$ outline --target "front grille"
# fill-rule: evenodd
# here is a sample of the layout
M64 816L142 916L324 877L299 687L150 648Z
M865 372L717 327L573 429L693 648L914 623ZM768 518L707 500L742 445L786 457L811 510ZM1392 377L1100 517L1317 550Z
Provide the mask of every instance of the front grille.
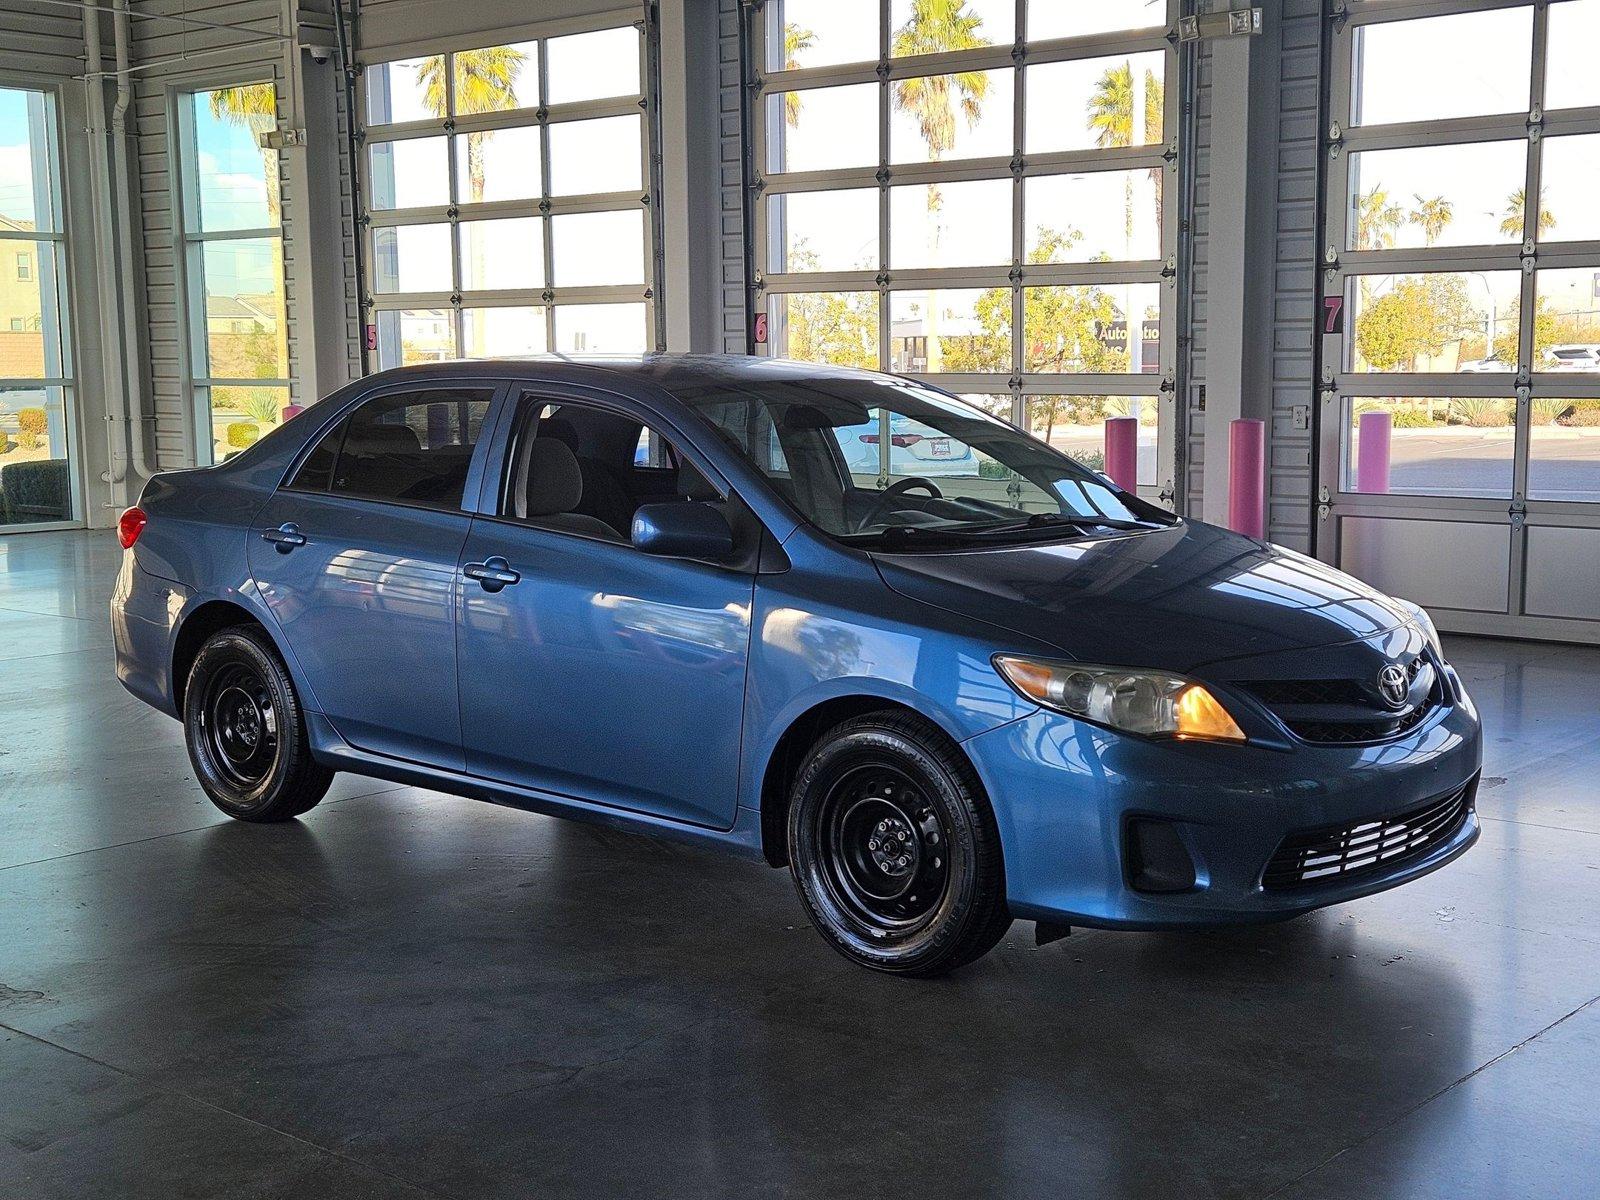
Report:
M1379 704L1376 694L1360 681L1352 678L1241 681L1238 685L1251 693L1272 711L1292 734L1304 741L1319 744L1346 745L1380 742L1399 737L1416 727L1442 700L1442 680L1436 676L1425 698L1414 708L1396 713ZM1420 654L1405 664L1408 683L1414 682L1429 662Z
M1283 890L1350 878L1406 864L1455 834L1471 810L1476 778L1447 795L1401 815L1290 835L1284 839L1267 864L1261 881L1266 890Z

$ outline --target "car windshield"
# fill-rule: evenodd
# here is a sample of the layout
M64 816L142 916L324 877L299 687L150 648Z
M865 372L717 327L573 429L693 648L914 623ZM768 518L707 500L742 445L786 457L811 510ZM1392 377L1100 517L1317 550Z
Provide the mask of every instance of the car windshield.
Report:
M1099 475L1015 427L937 390L907 380L831 378L810 381L787 379L695 389L679 397L695 409L814 525L841 540L896 549L991 541L1031 540L1163 526L1176 518L1114 487Z

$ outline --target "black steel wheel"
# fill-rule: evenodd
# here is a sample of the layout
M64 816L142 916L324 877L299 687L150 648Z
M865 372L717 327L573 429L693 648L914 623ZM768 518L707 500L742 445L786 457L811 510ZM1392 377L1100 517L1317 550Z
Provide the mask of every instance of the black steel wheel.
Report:
M301 710L288 671L264 632L251 626L237 626L217 632L203 645L190 670L184 695L184 718L187 748L197 777L212 801L226 814L242 820L264 822L287 820L313 808L327 791L333 773L313 760Z
M997 831L982 789L960 750L932 725L910 714L887 712L861 717L833 729L813 747L796 778L789 813L789 854L797 889L815 926L848 958L880 971L926 976L942 973L975 959L992 947L1009 927Z

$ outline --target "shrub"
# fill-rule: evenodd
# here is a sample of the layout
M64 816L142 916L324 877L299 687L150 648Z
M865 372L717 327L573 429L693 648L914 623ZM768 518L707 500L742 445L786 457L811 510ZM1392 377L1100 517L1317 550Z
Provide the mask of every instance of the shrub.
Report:
M1098 450L1070 451L1070 457L1092 470L1099 472L1103 472L1105 468L1105 460L1104 453Z
M1600 401L1579 400L1570 403L1573 411L1562 420L1562 424L1569 427L1582 427L1587 428L1600 427Z
M229 446L240 449L250 446L257 441L260 435L259 427L252 422L233 422L226 426L226 439Z
M1010 479L1014 473L1003 463L997 460L986 458L979 461L979 477L986 479Z
M1491 399L1468 399L1452 400L1450 411L1450 423L1480 428L1500 428L1509 426L1511 422L1503 401Z
M0 455L7 453L13 448L13 444L5 431L0 431Z
M17 416L19 423L19 442L23 447L31 449L38 445L40 437L46 432L48 425L45 411L41 406L19 409Z
M1572 408L1572 401L1563 399L1532 400L1530 416L1533 425L1547 425L1555 423Z
M1394 412L1392 420L1392 427L1403 429L1428 428L1434 427L1437 423L1425 409L1405 409Z

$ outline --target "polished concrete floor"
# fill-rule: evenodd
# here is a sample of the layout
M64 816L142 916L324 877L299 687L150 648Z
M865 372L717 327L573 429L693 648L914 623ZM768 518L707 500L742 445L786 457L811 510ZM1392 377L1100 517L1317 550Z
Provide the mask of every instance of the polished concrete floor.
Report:
M839 960L807 926L782 872L418 790L341 777L329 799L297 824L260 828L224 821L194 785L176 724L130 699L113 683L105 606L119 553L107 534L0 537L0 1197L518 1197L611 1196L1540 1197L1600 1195L1600 650L1459 639L1450 644L1489 726L1481 844L1460 862L1408 888L1273 928L1186 936L1084 933L1037 951L1026 923L976 967L933 984L882 979Z

